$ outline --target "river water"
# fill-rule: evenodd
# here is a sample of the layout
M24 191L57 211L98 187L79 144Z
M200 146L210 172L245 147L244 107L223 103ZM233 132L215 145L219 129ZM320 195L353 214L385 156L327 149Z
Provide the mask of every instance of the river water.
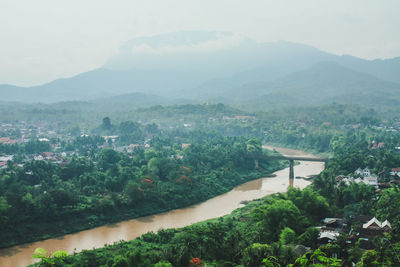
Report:
M74 250L79 251L85 249L89 249L101 247L105 244L111 244L116 241L133 239L147 232L162 229L183 227L198 222L222 216L230 213L241 206L241 202L260 198L273 193L280 192L285 192L289 184L288 177L289 171L288 168L275 172L276 177L270 178L262 178L248 182L237 187L229 192L218 196L201 203L184 208L158 214L120 222L75 233L56 238L21 245L0 250L0 267L25 266L34 262L32 258L33 253L36 248L40 247L52 252L59 250L64 250L71 254ZM294 170L295 176L305 177L320 173L324 168L324 163L320 162L308 162L304 161L297 165ZM311 157L314 156L301 151L281 148L265 147L263 148L274 149L283 154L289 156L304 156ZM310 182L302 179L295 179L294 186L302 188L306 187Z

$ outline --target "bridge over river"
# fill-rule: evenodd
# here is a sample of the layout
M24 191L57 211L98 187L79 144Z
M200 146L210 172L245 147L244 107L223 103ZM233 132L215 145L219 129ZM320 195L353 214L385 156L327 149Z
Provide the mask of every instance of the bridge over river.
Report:
M289 160L289 186L292 187L293 187L294 183L294 161L304 161L321 162L325 162L329 159L314 157L308 157L292 156L275 155L271 156L268 156L268 159Z

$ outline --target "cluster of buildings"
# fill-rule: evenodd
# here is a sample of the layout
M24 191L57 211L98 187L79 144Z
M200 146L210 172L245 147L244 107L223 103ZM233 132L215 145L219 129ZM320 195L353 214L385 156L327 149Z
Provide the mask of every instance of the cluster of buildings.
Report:
M394 184L400 184L400 168L392 168L389 174L391 177L384 179L375 174L373 174L369 168L363 168L365 169L358 168L352 176L340 175L336 177L337 186L343 185L348 186L352 183L363 183L367 185L373 186L377 189L389 188Z
M6 145L10 145L15 144L19 141L17 140L12 139L9 137L0 137L0 143Z
M361 241L361 247L365 249L370 249L374 245L370 242L377 236L384 236L384 233L390 232L392 230L392 226L388 220L380 221L375 216L357 216L348 221L342 218L324 218L322 227L319 227L320 232L319 237L320 244L326 244L335 241L342 233L346 234L346 243L353 244L356 242ZM337 186L348 186L352 183L363 183L370 186L374 186L377 190L377 192L382 191L378 188L389 188L392 181L390 183L380 182L381 177L371 172L370 168L359 168L350 176L340 175L336 177ZM393 183L397 183L400 181L394 178L400 177L400 168L393 168L390 173L393 179Z
M135 143L132 144L123 146L118 146L114 147L115 150L121 152L131 153L136 149L140 148L147 149L148 149L152 146L148 143L141 144Z
M41 142L48 142L52 139L59 140L68 140L72 138L71 136L57 132L58 125L53 124L46 122L34 122L30 123L23 121L13 123L0 123L0 144L6 145L25 144L32 140L37 140ZM26 156L18 161L22 162L38 160L47 160L59 164L65 164L67 161L66 157L70 156L72 152L67 152L57 153L49 151L41 153L24 155ZM3 153L0 153L0 170L7 168L8 162L9 161L15 160L15 155L11 155ZM54 151L61 146L58 144L51 144L51 150Z
M256 116L243 115L229 116L223 115L225 116L219 117L221 118L215 117L209 117L208 120L210 122L222 122L239 121L244 122L255 121L257 120Z
M0 123L0 137L0 143L5 144L9 144L24 143L28 142L33 139L41 138L45 138L49 139L54 138L67 138L56 131L58 125L51 124L47 122L38 122L30 123L23 121L15 123Z
M324 243L329 243L336 240L347 224L345 222L343 218L325 218L323 221L323 226L317 228L320 230L319 239L320 242L326 244Z
M349 186L351 182L356 183L363 183L367 185L373 186L377 188L378 188L379 184L379 177L375 174L371 173L371 171L368 167L363 169L359 168L354 172L354 176L350 176L340 175L336 177L338 184Z
M25 144L32 140L37 140L43 142L50 142L51 149L48 151L40 153L24 155L22 159L18 158L18 162L22 162L43 160L52 162L56 164L64 165L68 163L68 158L73 155L79 155L79 151L62 151L61 141L69 141L74 138L68 133L55 132L57 125L53 125L45 123L38 122L31 124L24 122L19 122L14 124L6 123L0 123L0 137L0 144L8 145L17 144ZM132 153L137 148L149 149L151 145L148 143L149 139L143 143L133 143L129 145L118 145L117 141L120 136L115 135L103 136L105 142L97 148L102 148L111 147L117 151L128 153ZM7 168L8 161L15 159L14 155L2 154L0 152L0 170ZM82 133L81 137L89 136ZM183 144L184 149L187 144Z
M51 152L44 152L36 154L29 154L25 156L22 160L22 162L36 161L40 161L42 160L47 161L64 166L70 162L69 157L77 154L77 152L71 151L69 152L63 152L59 153ZM14 159L14 155L12 155L0 154L0 170L2 169L6 169L7 167L8 161L12 161ZM18 164L18 166L23 167L23 164Z
M353 244L361 239L363 248L368 248L372 245L371 242L376 236L384 236L384 233L388 233L392 230L392 226L388 220L381 222L376 217L366 216L357 216L350 221L352 227L348 227L348 223L345 219L341 218L325 218L323 221L323 226L319 227L320 232L318 240L322 244L327 244L333 242L338 238L340 234L347 234L347 238L346 242Z
M0 154L0 170L3 169L7 168L7 163L8 161L12 161L14 157L13 155Z
M380 125L374 126L372 127L379 130L385 130L391 132L400 132L400 120L399 118L393 121L389 122L386 120L383 121Z

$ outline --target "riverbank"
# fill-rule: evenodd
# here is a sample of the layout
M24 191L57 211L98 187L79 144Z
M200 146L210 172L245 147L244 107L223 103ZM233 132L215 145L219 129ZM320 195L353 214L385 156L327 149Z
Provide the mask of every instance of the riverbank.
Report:
M137 238L127 241L120 241L113 244L98 248L72 254L63 260L68 264L72 264L72 266L86 266L90 257L90 266L101 266L105 263L109 266L114 266L115 262L122 263L116 266L128 266L123 263L130 262L134 266L154 266L155 262L160 261L165 261L165 259L160 259L163 255L171 253L173 255L167 256L170 263L174 263L174 266L187 266L187 264L193 257L187 254L198 255L203 263L206 256L221 251L227 236L231 236L233 232L242 233L246 230L254 228L254 225L248 224L251 220L250 214L251 210L263 204L266 199L256 199L258 200L246 201L245 205L234 210L229 214L223 216L194 223L184 227L178 228L164 229L157 232L149 232L144 234ZM189 242L194 241L195 244L203 243L203 249L200 250L193 248L197 245L178 242L177 245L177 239L183 239ZM171 248L176 245L180 246L180 253L172 253ZM39 267L41 263L35 263L29 267ZM118 258L124 259L120 262ZM247 237L241 236L244 240ZM187 258L182 261L182 257ZM161 265L164 266L173 266L171 265Z
M0 267L11 266L25 266L33 262L31 257L36 247L42 247L50 251L61 250L65 250L69 252L78 251L95 247L100 247L121 240L129 240L149 231L156 231L161 228L172 228L181 227L201 221L222 216L228 214L240 206L242 201L251 200L265 196L273 193L286 191L288 184L288 168L274 173L276 176L272 178L257 179L238 186L229 192L196 205L159 214L122 222L76 233L64 236L57 239L51 239L6 249L0 250ZM323 163L315 162L300 162L301 164L295 167L295 173L305 177L309 175L317 174L323 170ZM311 183L308 181L295 179L295 186L303 188ZM288 155L293 155L296 151L283 149L278 151ZM297 155L309 156L309 154L298 151Z
M128 156L110 149L102 151L99 156L102 160L98 162L88 158L80 158L72 161L64 167L48 162L36 162L19 169L2 179L1 189L10 204L1 223L0 248L54 237L128 219L136 218L192 205L229 191L236 186L250 180L265 176L284 167L284 163L274 160L270 161L264 157L259 158L258 169L253 156L261 155L261 144L256 141L242 138L218 137L211 135L209 141L198 140L198 144L187 147L184 151L160 148L147 151L135 151L136 154Z
M102 214L99 214L87 217L71 217L62 220L49 223L43 222L39 224L35 223L26 223L23 227L19 227L17 236L5 233L2 234L3 240L0 241L0 248L6 248L21 244L33 242L47 239L60 237L64 235L89 229L126 220L147 216L185 207L199 203L211 198L227 192L233 189L234 187L249 181L263 177L269 176L276 170L286 167L282 164L281 167L268 170L255 170L248 172L238 172L240 178L224 182L218 187L208 187L206 194L198 195L193 199L194 195L188 195L183 205L179 205L175 203L145 203L141 206L137 208L128 208Z

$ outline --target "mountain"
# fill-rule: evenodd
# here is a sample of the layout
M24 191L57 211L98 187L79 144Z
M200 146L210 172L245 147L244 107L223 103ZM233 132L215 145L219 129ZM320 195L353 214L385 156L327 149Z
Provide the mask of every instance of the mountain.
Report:
M83 100L88 100L120 95L135 92L146 92L155 93L160 92L164 94L172 89L191 86L176 77L183 76L190 78L191 74L181 74L169 71L147 71L143 70L121 71L117 71L105 69L98 69L80 74L70 78L59 79L43 85L32 87L18 87L10 85L0 85L0 92L3 101L36 102L43 102L48 103L64 101Z
M287 78L293 75L309 75L309 69L321 62L333 62L344 67L349 71L361 72L377 78L381 82L386 82L400 83L400 58L381 60L365 60L350 56L340 56L328 53L310 46L283 41L267 43L259 43L246 37L226 32L196 31L188 31L145 37L135 38L122 45L119 52L111 58L100 68L68 78L59 79L39 86L29 87L18 87L10 85L0 85L0 93L3 101L38 102L51 103L65 101L81 100L85 101L134 93L141 93L153 95L170 100L178 99L185 103L189 101L199 102L208 100L227 101L232 98L229 94L232 90L245 89L249 84L255 88L259 85L284 89L295 84L290 84L290 80L297 80L305 85L309 77L299 78ZM332 87L341 85L336 82L339 74L332 73L332 79L328 79L329 73L325 73L326 82L330 82ZM279 79L290 79L285 82ZM306 88L316 88L312 85ZM361 82L355 79L354 83Z
M366 60L347 55L345 55L333 60L342 65L351 69L370 74L382 79L398 83L400 83L400 57L389 59L384 59Z
M386 81L366 73L355 71L333 62L322 62L314 65L308 69L290 74L271 82L267 82L249 83L232 90L228 94L235 103L245 103L250 106L259 107L266 105L272 106L312 105L328 104L333 102L344 103L354 103L362 105L397 105L400 101L400 84Z

